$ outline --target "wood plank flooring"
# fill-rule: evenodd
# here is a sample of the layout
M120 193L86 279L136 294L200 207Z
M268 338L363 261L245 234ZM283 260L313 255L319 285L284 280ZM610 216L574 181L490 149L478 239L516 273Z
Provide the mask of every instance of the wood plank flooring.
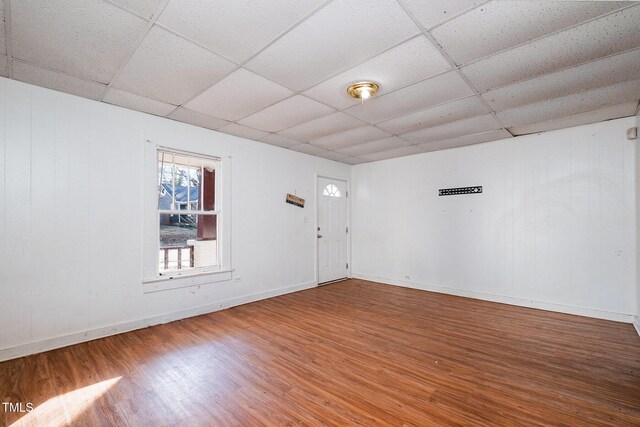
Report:
M31 402L35 408L31 413L13 413L0 409L0 425L156 426L263 425L394 425L403 426L448 425L630 425L640 426L640 339L632 325L523 308L355 280L350 280L226 310L102 339L0 364L0 397L3 402Z

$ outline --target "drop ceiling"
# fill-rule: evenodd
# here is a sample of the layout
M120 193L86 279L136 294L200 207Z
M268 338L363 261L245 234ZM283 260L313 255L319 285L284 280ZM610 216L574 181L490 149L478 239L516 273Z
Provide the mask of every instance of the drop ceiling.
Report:
M356 164L483 142L632 115L637 111L640 94L640 3L625 1L334 0L264 0L4 0L0 33L0 74L17 80L350 164ZM381 85L377 97L362 103L348 96L345 88L359 80L373 80Z

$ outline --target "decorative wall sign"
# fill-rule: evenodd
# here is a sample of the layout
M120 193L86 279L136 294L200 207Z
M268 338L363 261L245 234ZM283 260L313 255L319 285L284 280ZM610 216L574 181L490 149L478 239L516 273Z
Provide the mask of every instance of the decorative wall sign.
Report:
M296 196L291 194L287 194L286 199L286 203L288 203L299 207L304 208L305 200L305 199Z
M457 188L439 189L439 196L457 195L464 194L469 194L482 193L483 189L482 186L475 186L471 187L461 187Z

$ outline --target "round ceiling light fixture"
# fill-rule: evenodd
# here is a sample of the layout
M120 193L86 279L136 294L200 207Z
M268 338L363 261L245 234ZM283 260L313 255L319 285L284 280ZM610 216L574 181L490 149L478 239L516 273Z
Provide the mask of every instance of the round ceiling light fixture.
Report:
M347 88L347 91L352 98L361 99L363 103L367 99L368 99L376 94L380 86L376 83L371 81L361 81L353 84Z

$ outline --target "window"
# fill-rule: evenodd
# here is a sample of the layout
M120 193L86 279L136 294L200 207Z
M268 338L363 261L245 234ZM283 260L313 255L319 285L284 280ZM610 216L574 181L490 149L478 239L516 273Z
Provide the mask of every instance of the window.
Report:
M333 184L329 184L324 188L323 195L323 196L334 197L338 198L342 196L338 188Z
M201 156L188 153L157 149L157 170L158 174L157 203L159 249L157 261L159 276L219 270L220 264L218 230L218 221L222 213L218 202L220 193L216 180L220 170L220 162L218 158Z
M202 138L197 134L186 140L171 133L159 135L145 134L142 175L143 181L142 210L143 216L142 293L150 293L230 281L233 275L231 243L232 235L231 221L232 157L230 152L225 152L225 146L207 136Z

